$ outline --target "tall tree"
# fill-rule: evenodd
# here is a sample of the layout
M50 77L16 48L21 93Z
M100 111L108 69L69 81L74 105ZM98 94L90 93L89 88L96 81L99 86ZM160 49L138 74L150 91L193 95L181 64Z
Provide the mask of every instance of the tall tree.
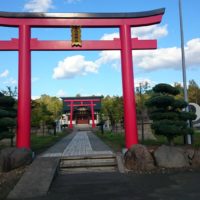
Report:
M191 102L196 103L200 105L200 88L197 83L193 80L190 80L189 83L188 90L188 94L189 102Z
M16 101L13 97L4 95L4 94L0 92L0 140L4 138L10 138L11 140L11 146L13 145L14 129L16 125L16 109L15 107Z
M113 130L114 132L117 123L119 123L123 121L123 101L122 97L115 96L111 97L110 96L106 96L106 97L102 99L102 103L101 114L105 117L103 118L109 119Z
M58 117L60 117L62 110L62 102L59 98L55 97L51 97L47 95L42 95L40 98L32 101L32 126L34 126L39 127L41 124L42 122L43 126L48 125L52 125Z
M147 96L146 92L150 87L148 82L140 82L138 87L136 87L136 95L137 111L137 115L138 113L137 118L140 120L141 124L142 140L143 143L144 139L144 117L146 108L145 103L146 98L147 100L148 94Z

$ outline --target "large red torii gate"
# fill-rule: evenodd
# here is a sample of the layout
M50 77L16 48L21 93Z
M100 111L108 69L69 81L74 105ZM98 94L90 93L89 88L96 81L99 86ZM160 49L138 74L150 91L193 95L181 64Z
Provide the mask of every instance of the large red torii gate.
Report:
M26 13L4 12L0 12L0 26L19 27L19 38L12 39L7 41L0 41L0 51L19 51L18 98L17 138L17 148L30 148L30 139L31 103L31 51L38 51L53 50L57 51L64 50L68 50L72 51L77 50L121 50L122 75L124 106L124 113L125 133L126 147L129 148L134 144L138 143L136 115L134 92L132 53L132 50L151 49L157 49L157 40L139 40L136 38L131 38L131 27L146 26L156 24L161 22L164 12L164 8L152 11L131 13ZM31 27L58 27L70 27L72 26L78 26L90 28L95 28L102 27L106 28L115 27L120 29L120 38L112 40L108 40L104 41L100 40L90 40L82 41L82 46L75 47L71 45L71 41L44 41L31 38Z

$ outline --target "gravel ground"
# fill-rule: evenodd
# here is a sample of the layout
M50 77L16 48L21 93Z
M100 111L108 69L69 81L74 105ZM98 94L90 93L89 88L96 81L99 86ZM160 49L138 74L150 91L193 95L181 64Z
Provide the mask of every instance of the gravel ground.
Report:
M6 198L8 194L13 188L17 182L23 174L25 170L25 167L21 167L21 168L16 169L9 172L5 172L5 173L0 172L0 200L2 200L6 199Z

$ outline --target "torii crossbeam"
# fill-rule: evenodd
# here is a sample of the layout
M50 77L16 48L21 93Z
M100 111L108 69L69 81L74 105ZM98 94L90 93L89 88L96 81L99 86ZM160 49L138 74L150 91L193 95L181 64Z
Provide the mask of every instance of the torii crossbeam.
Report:
M19 64L18 87L18 108L17 131L17 148L30 148L30 133L31 111L31 51L43 51L47 50L56 51L68 50L72 51L89 50L121 50L122 76L123 91L124 107L124 118L126 147L129 148L134 144L138 143L136 115L136 109L134 93L134 84L132 56L132 50L157 49L157 44L156 40L139 40L136 38L131 38L131 27L146 26L160 23L165 10L164 8L155 10L143 12L129 13L26 13L4 12L0 12L0 26L19 27L19 38L15 38L7 41L0 41L0 51L19 51ZM62 41L44 41L31 38L31 28L40 27L38 28L52 27L57 28L62 27L66 27L77 26L92 28L98 28L102 27L107 28L119 28L120 32L120 38L109 40L92 40L82 41L82 46L72 46L70 40Z

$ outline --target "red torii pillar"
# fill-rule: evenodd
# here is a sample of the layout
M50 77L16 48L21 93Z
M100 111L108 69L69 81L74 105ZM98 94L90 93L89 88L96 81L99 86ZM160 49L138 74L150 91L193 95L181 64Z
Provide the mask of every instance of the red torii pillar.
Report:
M23 25L19 26L19 70L18 75L19 73L18 88L18 102L17 131L17 139L16 143L17 147L22 148L30 148L30 134L31 128L30 130L31 116L31 105L30 107L31 99L31 58L30 53L31 55L30 48L30 27L27 25Z
M71 100L70 105L70 123L69 128L73 128L72 119L73 121L73 102Z
M121 64L122 74L123 92L124 112L124 123L126 135L125 139L126 141L126 145L128 148L132 146L130 145L137 144L138 142L137 119L136 112L136 106L134 90L134 86L133 67L132 55L131 38L131 28L129 25L125 24L121 26L120 27L121 50L121 60L122 66Z
M91 110L92 122L92 128L95 128L94 117L94 105L92 100L90 106Z
M124 115L126 146L128 149L134 144L138 144L137 128L134 93L132 54L132 50L151 49L157 49L157 44L156 40L139 40L136 38L131 38L130 28L133 27L153 25L161 22L165 9L158 9L150 11L133 13L69 13L71 14L63 13L18 13L0 12L0 26L19 27L19 39L13 39L6 41L0 41L0 51L19 51L19 63L18 114L17 139L17 148L30 148L30 128L31 96L31 70L30 51L53 50L53 51L72 50L121 50L122 72L123 93L124 103ZM120 28L120 39L116 39L104 41L100 40L94 40L82 41L82 46L74 47L70 40L60 41L43 41L31 38L30 31L31 27L72 27L70 26L93 27L110 27L108 28L116 27Z

